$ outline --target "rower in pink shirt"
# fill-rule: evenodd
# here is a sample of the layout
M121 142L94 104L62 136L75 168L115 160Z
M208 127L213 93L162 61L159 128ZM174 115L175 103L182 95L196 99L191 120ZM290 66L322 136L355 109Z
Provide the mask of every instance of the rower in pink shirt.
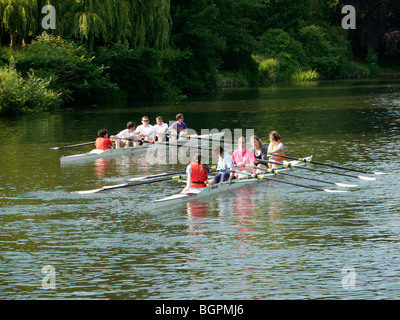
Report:
M242 171L243 171L243 174L240 174L236 173L235 176L239 178L243 178L252 173L252 169L245 166L245 164L248 164L252 166L255 166L256 159L253 152L250 150L246 148L246 141L244 137L240 137L238 141L238 150L237 150L233 152L232 157L236 166L237 166L237 170Z

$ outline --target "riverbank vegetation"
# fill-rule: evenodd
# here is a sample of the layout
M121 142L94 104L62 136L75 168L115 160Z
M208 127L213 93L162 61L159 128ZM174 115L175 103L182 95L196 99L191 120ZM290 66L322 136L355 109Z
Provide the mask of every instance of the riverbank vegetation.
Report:
M274 0L96 0L81 1L69 0L0 0L0 114L47 111L71 105L75 107L95 105L118 101L122 102L149 99L172 99L215 92L222 86L267 86L274 82L293 81L299 82L326 79L337 79L351 77L364 77L379 74L380 64L398 66L400 58L400 5L394 0L353 1L356 9L356 29L343 29L341 23L345 15L341 11L346 4L342 1L302 0L296 1ZM51 20L50 11L42 10L45 5L52 5L56 12L55 29L44 30L42 22Z

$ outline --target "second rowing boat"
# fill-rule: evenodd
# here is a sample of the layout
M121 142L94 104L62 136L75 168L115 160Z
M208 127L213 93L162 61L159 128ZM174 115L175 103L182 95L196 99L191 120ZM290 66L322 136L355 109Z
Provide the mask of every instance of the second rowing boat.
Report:
M219 133L190 136L192 140L182 139L176 140L172 142L161 143L151 144L150 143L141 145L134 147L130 147L114 149L103 150L95 149L87 153L72 155L68 156L64 156L60 158L61 163L69 163L79 161L83 161L92 160L100 158L110 158L118 156L136 154L136 153L147 152L149 148L153 149L158 148L161 146L173 146L179 143L179 146L192 146L198 143L198 141L203 142L211 140L220 141L224 134L224 131Z
M192 188L187 192L183 192L176 194L157 200L153 201L153 206L155 209L179 204L191 201L195 201L200 198L211 196L215 194L230 190L238 189L246 185L255 183L266 177L270 176L274 176L274 173L265 173L267 174L254 175L256 176L245 178L239 178L232 180L228 182L224 182L204 187L205 188L198 188L198 190L193 190L196 188ZM288 162L294 166L303 166L306 164L301 161L296 160ZM291 169L286 168L280 169L282 171ZM312 156L305 158L306 159L311 160Z

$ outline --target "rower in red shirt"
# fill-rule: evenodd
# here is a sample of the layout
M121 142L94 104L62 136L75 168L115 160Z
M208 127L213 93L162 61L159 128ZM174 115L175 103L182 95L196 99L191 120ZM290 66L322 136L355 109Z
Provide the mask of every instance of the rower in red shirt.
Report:
M96 149L105 150L113 148L113 145L111 139L108 138L108 130L106 129L100 129L98 132L98 137L95 142Z
M208 183L208 176L209 170L208 166L202 163L201 158L201 154L199 153L193 158L192 163L187 166L187 184L185 188L184 188L182 192L186 192L190 190L192 188L205 188Z

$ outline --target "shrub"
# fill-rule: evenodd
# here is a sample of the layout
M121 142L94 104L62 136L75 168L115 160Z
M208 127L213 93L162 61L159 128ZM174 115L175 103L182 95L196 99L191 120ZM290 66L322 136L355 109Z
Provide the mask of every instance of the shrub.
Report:
M187 56L179 50L165 49L161 50L149 48L130 49L127 46L118 44L108 48L104 47L98 49L97 54L99 63L108 65L107 73L112 81L117 83L121 90L123 90L127 96L128 100L155 99L167 99L176 98L182 94L181 88L183 88L186 80L181 73L182 64Z
M42 79L38 77L32 72L29 73L27 79L24 79L20 73L16 70L14 61L12 57L9 66L0 67L0 114L15 114L27 112L40 112L53 110L59 107L61 103L61 100L58 93L53 90L49 89L51 79Z
M378 56L369 46L366 58L366 62L368 63L369 70L371 75L376 75L379 73L378 60Z
M302 68L308 69L308 66L306 62L306 56L302 44L296 40L288 33L280 29L270 29L262 35L260 39L258 51L267 61L264 61L259 70L263 73L263 77L274 69L271 79L275 79L278 81L290 81L294 73L298 70Z
M344 31L333 27L329 27L329 30L325 30L321 27L313 25L310 25L299 30L299 38L303 45L307 58L307 64L313 69L325 77L332 78L339 77L343 77L347 75L348 68L352 58L352 53L349 43L342 32Z
M74 43L44 32L43 34L39 36L29 45L19 53L17 60L17 68L25 77L32 69L37 76L44 78L51 78L50 86L61 93L62 102L66 103L74 101L75 104L93 104L111 101L111 97L117 92L118 86L110 81L108 77L104 75L105 67L96 65L93 58L83 46L78 46Z

